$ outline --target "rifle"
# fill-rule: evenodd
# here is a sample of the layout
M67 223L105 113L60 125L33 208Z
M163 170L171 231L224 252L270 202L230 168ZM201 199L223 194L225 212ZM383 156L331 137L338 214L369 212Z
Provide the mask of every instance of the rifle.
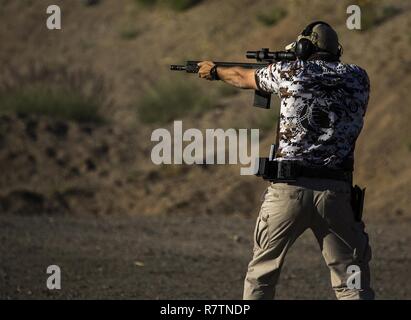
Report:
M296 59L295 53L287 51L277 51L271 52L268 48L264 48L256 51L246 51L246 58L251 59L255 59L257 63L229 62L213 62L216 66L229 67L240 67L250 69L257 69L265 67L270 64L274 62L281 61L292 61ZM268 109L270 108L271 94L257 90L255 90L254 101L253 106ZM202 61L186 61L186 65L170 65L170 70L175 71L185 71L188 73L198 73L199 69L197 64Z

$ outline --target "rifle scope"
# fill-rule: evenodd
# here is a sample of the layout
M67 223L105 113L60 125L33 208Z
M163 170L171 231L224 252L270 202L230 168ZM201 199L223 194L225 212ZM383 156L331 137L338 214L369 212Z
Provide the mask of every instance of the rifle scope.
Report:
M295 53L294 52L284 51L271 51L270 52L268 48L262 48L261 50L253 51L247 51L245 56L249 59L254 59L261 62L262 61L270 62L273 61L287 60L291 61L296 59Z

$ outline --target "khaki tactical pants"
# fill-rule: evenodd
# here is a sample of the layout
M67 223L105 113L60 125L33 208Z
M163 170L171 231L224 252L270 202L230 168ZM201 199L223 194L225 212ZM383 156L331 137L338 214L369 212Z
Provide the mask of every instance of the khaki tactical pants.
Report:
M368 241L368 236L364 231L364 224L355 220L354 215L350 202L350 185L342 181L322 179L299 178L295 183L273 183L266 191L254 232L254 252L252 260L249 264L244 287L244 299L273 299L275 294L275 288L286 253L297 238L308 228L312 229L322 251L323 256L331 273L331 280L332 286L338 299L374 299L374 293L370 286L370 273L368 264L371 258L371 251ZM360 286L347 280L353 273L347 273L347 268L351 265L358 265L360 272Z

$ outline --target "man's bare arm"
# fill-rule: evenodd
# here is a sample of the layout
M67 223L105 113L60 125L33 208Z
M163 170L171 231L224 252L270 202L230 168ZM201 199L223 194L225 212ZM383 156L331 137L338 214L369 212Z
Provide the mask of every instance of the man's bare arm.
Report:
M229 84L238 88L245 89L257 89L255 78L255 70L251 69L247 69L239 67L217 67L217 73L220 79L225 82ZM198 64L200 68L199 73L200 78L211 80L210 70L214 67L214 63L210 61L203 61Z

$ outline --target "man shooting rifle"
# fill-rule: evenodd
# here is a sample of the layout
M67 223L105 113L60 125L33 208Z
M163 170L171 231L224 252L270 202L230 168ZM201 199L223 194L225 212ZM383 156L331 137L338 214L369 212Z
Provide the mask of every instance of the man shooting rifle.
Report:
M226 66L208 61L198 62L199 77L209 80L220 80L238 88L255 90L263 94L277 93L281 101L276 150L273 158L264 163L264 168L260 168L260 175L272 182L266 191L257 220L254 235L254 251L245 280L244 289L244 299L274 299L275 288L286 253L298 237L308 228L312 229L331 273L332 286L338 299L374 299L374 293L370 286L369 262L371 258L371 250L361 217L364 190L358 187L352 188L352 177L355 142L362 128L369 97L369 80L366 71L353 64L345 64L340 61L342 50L336 33L330 25L324 22L317 21L308 25L298 37L296 42L286 48L296 59L280 59L256 68L246 68L239 66ZM349 283L350 270L360 270L360 283Z

